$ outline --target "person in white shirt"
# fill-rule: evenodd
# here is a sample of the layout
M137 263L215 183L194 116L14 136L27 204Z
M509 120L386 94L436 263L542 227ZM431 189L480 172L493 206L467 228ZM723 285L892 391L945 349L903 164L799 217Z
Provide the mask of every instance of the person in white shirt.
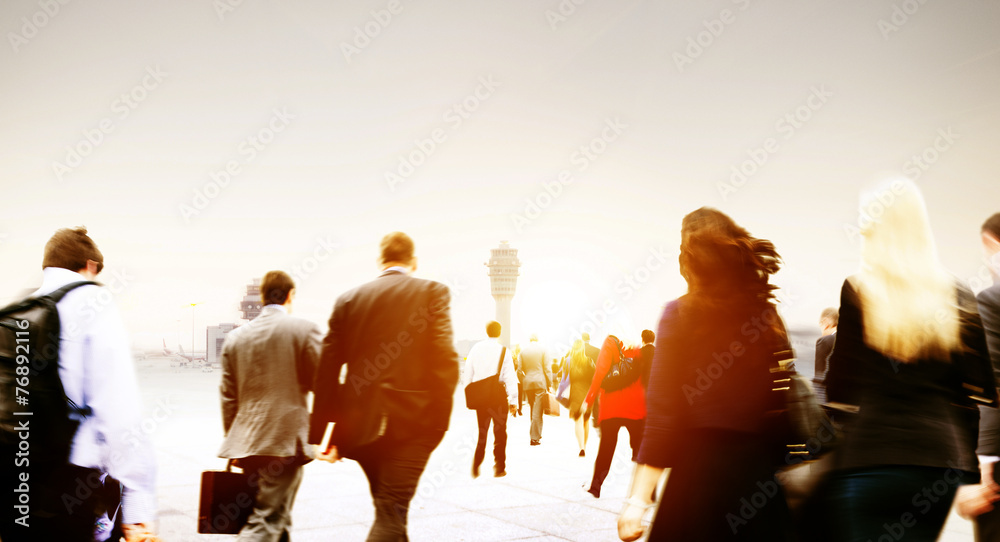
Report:
M156 465L154 451L142 428L143 412L129 341L123 322L109 290L99 285L83 285L69 292L57 305L61 326L59 349L59 375L67 398L86 412L75 434L69 459L72 466L78 467L74 478L61 481L64 500L76 506L65 506L60 512L67 516L49 519L42 528L53 528L57 535L61 527L70 525L89 512L83 503L91 493L80 488L98 492L101 478L105 473L122 483L121 516L126 542L144 540L153 536L157 506L155 493ZM103 268L103 256L85 228L58 230L44 247L42 286L32 295L45 295L73 282L95 280ZM58 536L58 540L79 540L73 536ZM90 517L93 526L98 518Z
M468 355L463 376L463 386L496 375L498 365L501 366L499 379L506 389L507 405L500 404L495 407L476 410L478 423L478 440L473 460L472 477L478 477L480 468L485 456L487 434L492 421L494 428L494 477L506 476L507 413L517 416L518 382L513 363L511 351L503 346L498 339L501 333L501 323L491 320L486 327L488 339L482 341L473 346ZM499 359L503 352L502 366Z

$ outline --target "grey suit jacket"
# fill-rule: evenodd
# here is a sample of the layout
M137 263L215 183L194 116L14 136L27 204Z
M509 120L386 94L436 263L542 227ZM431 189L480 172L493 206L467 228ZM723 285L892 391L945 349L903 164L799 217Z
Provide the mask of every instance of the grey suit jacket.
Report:
M980 314L995 375L1000 383L1000 281L991 287L979 293L977 298ZM1000 410L993 408L980 407L981 413L977 453L981 455L1000 455Z
M524 390L545 389L550 386L552 381L551 368L551 361L544 348L537 342L531 342L523 346L520 354L521 360L521 368L524 372L523 387Z
M320 357L322 334L317 324L287 314L277 307L268 306L250 323L232 331L223 343L221 392L223 426L225 437L219 453L220 458L238 458L261 455L282 457L303 456L306 460L315 457L308 443L309 412L306 401Z

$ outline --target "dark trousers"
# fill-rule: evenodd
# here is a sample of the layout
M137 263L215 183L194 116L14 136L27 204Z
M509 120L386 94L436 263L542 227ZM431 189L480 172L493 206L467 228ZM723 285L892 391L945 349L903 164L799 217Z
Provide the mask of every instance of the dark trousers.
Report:
M481 465L484 459L488 432L491 422L493 423L494 443L493 452L496 472L505 471L505 453L507 437L507 424L508 406L504 403L492 408L476 410L478 425L478 438L474 456L473 465L477 468Z
M252 456L240 459L239 463L247 473L256 473L257 494L254 501L254 508L246 524L239 533L238 542L284 542L290 540L290 529L292 522L292 509L296 495L302 479L302 459L293 457Z
M526 391L526 395L530 410L530 439L533 441L540 441L542 435L543 421L543 414L542 401L547 390L545 389L531 389Z
M359 449L353 454L368 478L375 509L375 519L367 539L368 542L408 542L406 530L408 509L417 487L420 478L431 454L444 437L444 431L426 431L420 435L404 438L387 435Z
M14 468L14 451L5 449L2 458L6 465L2 468L10 473L1 477L4 482L2 499L3 512L0 516L0 537L5 542L28 541L47 541L90 542L94 535L96 519L103 511L101 499L103 488L101 474L98 470L66 464L56 467L44 467L32 464L27 482L20 481ZM23 482L28 492L16 492ZM28 516L22 519L24 511L29 511ZM23 509L15 508L26 504ZM23 495L27 502L21 501Z
M908 466L883 466L844 472L834 476L830 490L830 514L835 518L836 534L835 540L846 542L878 540L888 537L909 542L936 541L945 522L962 476L958 471L940 468Z
M995 505L994 509L979 516L974 519L975 534L976 542L1000 542L1000 508Z
M618 433L623 426L628 430L630 443L632 451L632 461L635 461L640 447L644 429L644 420L632 420L621 418L608 419L600 422L601 431L599 448L597 457L595 461L594 471L590 489L591 493L599 496L604 481L608 475L618 440Z

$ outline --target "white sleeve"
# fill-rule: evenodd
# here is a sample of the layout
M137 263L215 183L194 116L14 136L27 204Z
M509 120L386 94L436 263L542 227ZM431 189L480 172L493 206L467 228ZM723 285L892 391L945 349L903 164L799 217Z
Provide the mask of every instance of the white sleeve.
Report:
M99 311L87 337L83 357L85 366L84 391L87 406L93 411L89 416L98 440L101 469L120 481L124 487L122 505L124 523L147 523L155 520L157 507L155 494L156 464L154 450L143 426L143 407L134 370L129 341L122 320L115 306L111 304Z
M504 359L501 371L501 380L505 385L507 393L509 405L517 405L518 399L518 381L514 367L511 349L507 348Z

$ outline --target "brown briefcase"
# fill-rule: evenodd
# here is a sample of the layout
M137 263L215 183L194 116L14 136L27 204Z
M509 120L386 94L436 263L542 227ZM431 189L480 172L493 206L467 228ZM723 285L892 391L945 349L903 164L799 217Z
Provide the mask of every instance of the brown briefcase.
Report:
M249 473L232 471L233 460L229 459L225 471L202 471L198 523L198 534L238 534L247 521L253 510L257 489L250 484Z

